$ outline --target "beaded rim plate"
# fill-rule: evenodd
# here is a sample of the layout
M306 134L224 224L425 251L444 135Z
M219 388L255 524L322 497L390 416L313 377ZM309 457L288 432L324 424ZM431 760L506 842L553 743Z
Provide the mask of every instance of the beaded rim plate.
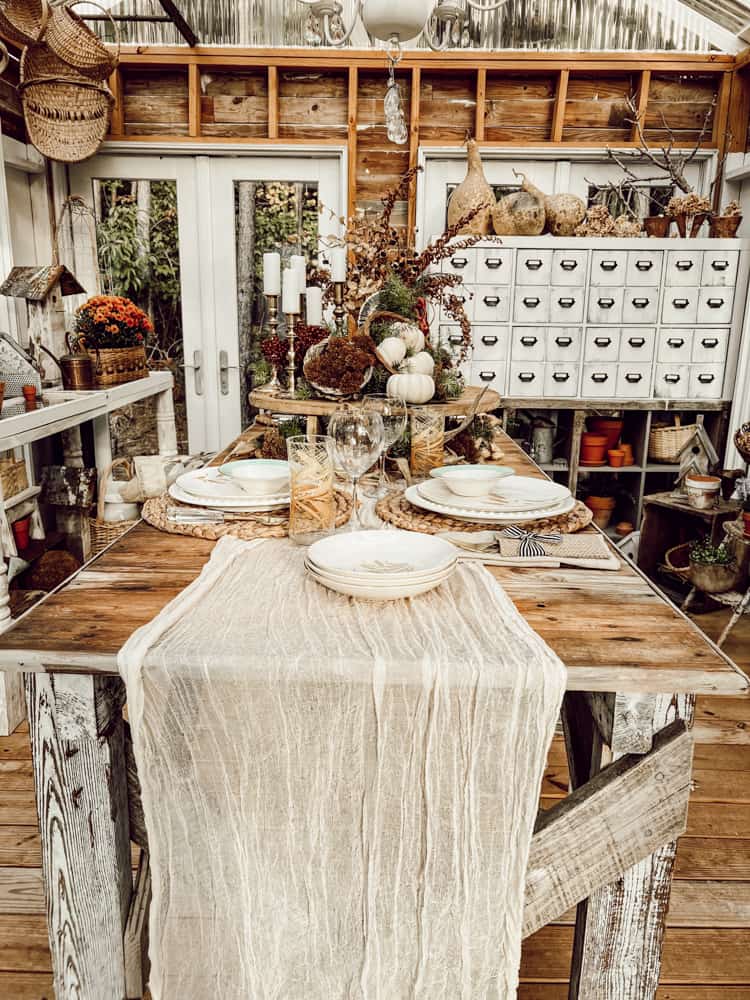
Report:
M574 508L576 503L575 498L571 496L565 501L553 507L525 511L523 512L514 511L503 512L495 510L491 511L475 508L461 510L428 500L420 494L418 486L407 487L404 495L407 501L415 506L431 512L448 516L455 520L472 522L506 524L531 522L561 516L570 512Z
M168 490L169 495L175 500L187 505L231 512L267 512L283 507L288 507L290 502L289 494L255 500L249 497L245 500L213 499L194 495L181 488L177 483L173 483Z

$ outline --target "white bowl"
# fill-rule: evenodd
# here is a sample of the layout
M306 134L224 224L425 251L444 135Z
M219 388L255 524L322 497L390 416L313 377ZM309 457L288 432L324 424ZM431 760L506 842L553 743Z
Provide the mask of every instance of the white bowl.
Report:
M228 477L245 492L254 496L272 496L280 494L287 490L289 483L289 462L281 460L252 459L230 462L218 467L221 474Z
M440 479L454 494L465 497L476 497L487 496L493 486L498 480L513 474L513 470L504 466L480 465L458 465L439 467L431 471L431 476Z
M419 596L432 590L449 578L455 570L455 566L441 574L425 581L394 584L386 586L368 582L356 584L349 581L317 573L307 562L306 567L309 577L328 589L343 595L374 601L389 601Z
M374 578L381 581L388 577L393 580L408 581L433 573L438 573L455 564L457 552L454 546L437 536L402 530L366 530L345 532L329 536L314 543L308 551L308 559L318 571L338 577L342 574L357 577L367 583Z

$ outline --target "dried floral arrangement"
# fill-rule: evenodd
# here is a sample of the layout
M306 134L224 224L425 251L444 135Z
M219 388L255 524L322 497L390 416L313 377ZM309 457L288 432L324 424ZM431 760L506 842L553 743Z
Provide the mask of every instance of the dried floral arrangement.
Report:
M733 200L726 205L721 213L722 216L727 217L734 217L743 215L739 201Z
M708 198L691 191L686 194L671 197L666 207L666 213L669 217L674 218L684 215L709 214L711 210L711 203Z
M338 390L345 395L353 395L359 392L367 377L367 373L377 362L374 342L368 337L360 334L349 337L331 337L321 352L315 357L306 361L304 370L307 380L316 385Z

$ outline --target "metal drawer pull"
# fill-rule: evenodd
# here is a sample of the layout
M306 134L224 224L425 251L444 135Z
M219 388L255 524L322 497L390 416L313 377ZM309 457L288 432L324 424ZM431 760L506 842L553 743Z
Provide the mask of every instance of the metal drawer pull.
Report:
M604 260L600 262L600 267L602 270L610 272L615 270L618 266L616 261L610 260Z
M574 260L567 260L561 260L560 265L561 269L568 271L572 271L576 269L578 265L578 261Z
M593 382L601 384L605 382L609 379L609 375L605 373L592 373L591 378Z
M674 374L669 373L664 375L664 381L670 384L677 384L681 379L680 375Z
M479 374L480 379L484 381L492 381L496 376L496 372L481 371Z
M526 268L533 271L539 270L543 265L543 261L540 259L526 259L525 264Z
M694 266L694 262L689 260L678 260L675 265L677 270L684 271L689 271Z
M558 304L563 308L572 308L575 304L575 299L571 297L563 297L558 299Z
M632 299L632 303L635 308L642 309L647 307L650 303L650 299L640 297Z
M729 262L725 260L713 260L711 264L712 269L719 271L726 271L729 267Z
M487 258L485 261L485 266L490 269L494 270L499 269L502 264L502 258Z
M646 342L645 338L641 337L631 337L627 340L630 347L636 348L640 348L644 346Z
M461 269L467 266L468 262L468 258L453 257L455 258L451 258L451 264L454 268Z
M674 348L681 348L685 343L685 338L676 338L672 337L667 339L667 346Z
M535 308L540 305L541 301L539 297L526 297L522 300L524 305L530 308Z
M685 298L680 298L678 299L673 299L673 307L677 309L683 309L687 308L689 304L689 300Z
M519 382L529 383L535 380L536 376L534 373L526 372L521 372L518 376Z
M594 342L595 346L602 348L606 348L612 344L612 339L609 337L595 337Z
M573 342L573 338L571 337L557 336L555 340L556 345L560 347L567 347L571 346Z
M449 344L456 345L463 343L463 336L460 334L453 334L448 336L448 340Z
M710 308L714 309L721 308L725 304L725 300L720 298L711 298L707 300L707 304Z
M490 307L494 307L498 306L501 300L499 296L485 296L483 299L484 304Z
M493 346L498 343L499 339L497 336L487 335L483 335L481 338L482 343L487 346Z
M568 381L570 378L570 373L564 372L554 372L552 377L554 381L563 383Z
M720 342L718 338L707 337L702 339L701 344L704 347L709 349L716 348Z
M532 347L538 343L538 338L534 336L522 336L520 339L520 343L524 346L528 347Z
M714 374L702 373L698 377L698 381L703 384L709 384L716 380Z
M651 260L638 260L635 265L636 269L642 272L646 272L652 269L654 262Z
M613 307L616 301L612 298L598 298L598 304L601 308L605 309L609 309Z
M625 378L628 383L635 384L643 380L643 376L639 373L626 373Z

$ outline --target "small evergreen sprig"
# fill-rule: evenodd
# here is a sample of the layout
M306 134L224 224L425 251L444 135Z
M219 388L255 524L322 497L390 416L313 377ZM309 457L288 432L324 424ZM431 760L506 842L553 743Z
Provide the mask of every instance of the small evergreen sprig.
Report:
M735 562L733 554L724 542L716 545L707 538L704 538L693 543L690 549L690 562L705 565L709 565L730 566Z

